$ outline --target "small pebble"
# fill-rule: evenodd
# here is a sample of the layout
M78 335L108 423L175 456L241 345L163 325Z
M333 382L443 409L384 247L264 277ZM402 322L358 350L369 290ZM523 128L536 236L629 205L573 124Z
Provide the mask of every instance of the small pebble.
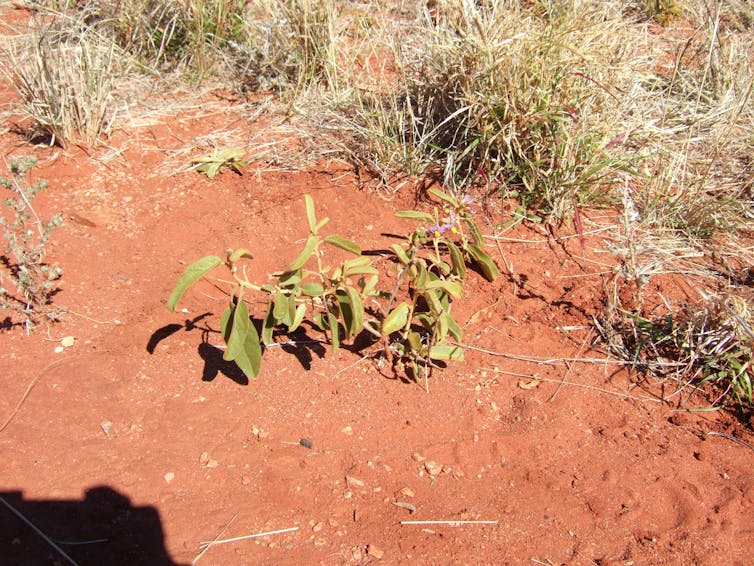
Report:
M164 475L164 479L167 484L169 484L173 481L175 477L175 473L171 472L169 472Z

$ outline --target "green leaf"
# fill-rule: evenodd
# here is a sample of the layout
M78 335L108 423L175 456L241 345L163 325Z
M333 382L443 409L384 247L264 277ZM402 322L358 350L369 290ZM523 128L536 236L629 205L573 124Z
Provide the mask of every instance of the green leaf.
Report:
M269 301L267 313L263 322L262 331L262 338L265 344L268 345L273 343L273 330L276 324L274 313L274 301Z
M296 309L293 318L293 322L289 327L289 331L292 332L296 330L299 327L303 320L306 312L306 306L303 302L296 307Z
M358 245L351 241L336 235L330 235L325 238L324 242L349 252L355 255L361 255L362 251Z
M409 264L410 260L403 247L397 244L392 244L391 246L397 258L405 265Z
M438 315L443 312L443 306L437 294L437 290L432 290L426 289L422 294L426 301L431 311L434 315Z
M230 328L230 332L227 341L227 348L223 356L225 360L230 361L235 360L243 350L246 339L251 323L249 316L248 307L241 299L232 310Z
M363 325L364 311L364 307L358 292L351 286L346 287L346 291L352 311L352 319L350 327L350 335L353 336L357 335L362 329Z
M309 194L305 194L304 197L307 218L310 231L313 235L317 233L317 224L315 212L313 199Z
M333 353L337 353L339 348L340 338L339 334L338 321L336 316L328 309L327 314L327 320L331 335L332 347Z
M477 263L485 279L491 282L495 281L499 276L499 270L494 262L480 247L474 244L470 244L467 248L470 254Z
M262 353L258 335L253 323L250 327L242 348L237 357L233 360L236 364L244 373L248 378L256 379L259 373L261 365L261 357Z
M466 265L462 254L458 247L452 242L448 240L445 243L448 248L451 258L452 268L451 272L460 279L464 281L466 274Z
M463 361L463 351L460 347L448 344L439 344L434 346L430 350L429 357L434 360L455 361Z
M301 281L301 274L300 270L292 270L278 273L279 285L282 287L294 287L298 285Z
M308 282L301 285L301 290L302 294L312 297L321 296L324 294L324 290L323 286L319 283L315 282Z
M464 214L463 219L468 228L473 240L475 245L481 248L484 244L483 237L475 220L468 214Z
M318 236L310 235L307 239L304 248L300 254L294 262L290 265L289 270L294 271L299 269L309 260L312 255L319 240Z
M239 248L239 249L229 252L228 257L228 262L233 263L238 261L242 258L254 259L252 253L248 250L244 248Z
M234 310L233 306L228 306L230 307L226 308L221 317L221 334L223 338L223 341L227 344L230 334L230 328L229 323Z
M371 260L367 257L361 256L359 257L350 259L345 261L343 265L343 277L349 277L359 275L377 275L378 271L373 267L371 265Z
M457 342L461 342L463 338L463 330L449 313L443 313L442 317L443 316L447 318L448 330L450 334Z
M280 291L275 295L274 304L274 312L273 312L276 323L282 323L289 327L292 321L290 314L291 312L291 302L294 300L290 296L281 291Z
M384 320L382 326L382 332L383 336L387 336L404 328L408 322L409 306L406 302L402 302L392 310Z
M457 282L439 279L437 280L433 280L426 284L425 289L428 290L432 290L441 289L455 298L460 298L463 292L463 288L461 284Z
M395 216L399 218L405 218L409 219L420 220L426 222L435 223L435 218L430 214L425 212L409 210L404 211L399 211L395 213Z
M191 264L186 268L176 284L168 300L167 306L170 311L173 312L177 303L182 297L188 288L209 271L218 265L222 263L222 259L216 256L207 256Z
M430 194L443 201L456 209L456 200L451 196L435 188L430 188L428 191Z

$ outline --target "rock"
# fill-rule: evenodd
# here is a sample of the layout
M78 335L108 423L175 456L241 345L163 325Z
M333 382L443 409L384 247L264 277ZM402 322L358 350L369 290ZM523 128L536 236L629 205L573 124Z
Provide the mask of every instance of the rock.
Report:
M415 497L415 491L409 487L405 487L401 489L399 493L404 496L411 498Z
M365 485L364 481L363 481L358 478L351 476L346 476L346 480L349 486L352 487L364 487Z
M415 462L423 462L426 458L420 454L415 452L415 453L412 454L411 457Z
M342 433L349 436L353 435L353 430L351 426L349 425L348 425L341 430Z
M72 336L67 336L61 339L61 344L64 348L68 348L72 347L75 343L75 338Z
M438 475L442 472L443 468L440 464L432 460L430 460L425 462L424 466L427 472L433 477Z
M165 482L169 485L174 479L175 477L175 473L171 472L167 472L169 473L164 474L164 478Z
M105 434L108 439L113 437L112 430L112 423L109 421L104 421L100 423L101 428Z
M377 560L381 560L384 555L384 551L376 546L370 543L367 548L367 554L368 556Z
M312 531L315 532L319 532L324 528L324 524L322 522L318 522L312 527Z

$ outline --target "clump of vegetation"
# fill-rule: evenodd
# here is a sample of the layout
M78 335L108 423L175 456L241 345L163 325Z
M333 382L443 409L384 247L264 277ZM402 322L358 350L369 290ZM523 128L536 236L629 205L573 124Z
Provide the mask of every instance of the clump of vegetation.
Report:
M34 139L45 138L51 145L56 144L64 147L75 142L92 146L109 128L113 115L111 96L115 69L115 46L92 30L70 31L60 26L56 21L37 20L28 36L17 38L5 49L1 69L8 76L20 95L22 109L35 123L28 135Z
M229 305L222 315L220 332L227 346L223 359L235 362L246 375L255 378L260 371L262 354L259 333L251 320L245 294L251 292L267 295L267 310L262 323L262 344L274 344L273 332L281 326L288 333L294 332L306 320L327 336L334 352L338 351L342 339L351 340L364 331L383 344L382 352L389 361L417 381L428 377L436 362L463 359L463 350L457 343L463 338L460 326L452 315L452 301L461 298L468 265L475 265L487 280L494 281L499 273L495 264L485 252L479 230L471 215L471 200L433 191L442 204L442 212L404 211L398 216L419 220L423 224L409 235L405 244L392 246L396 262L401 266L395 287L391 292L378 290L379 271L356 243L336 235L323 236L321 232L329 219L317 219L310 195L305 197L309 234L301 252L287 268L272 274L268 283L257 284L250 281L241 262L253 258L248 249L228 250L225 260L217 256L207 256L188 266L178 281L168 301L168 307L172 312L187 289L211 270L224 263L234 278ZM341 249L354 256L335 266L324 266L322 247L326 245ZM386 301L382 309L377 313L367 307L368 302L377 298Z
M194 158L192 160L196 170L201 173L205 174L210 179L214 178L217 173L224 168L229 169L239 174L243 174L244 170L248 168L248 164L244 159L244 151L239 149L229 148L221 150L216 148L210 155Z
M28 184L27 175L37 160L32 158L12 160L8 168L10 176L0 178L0 186L12 194L3 201L8 213L0 216L0 225L6 245L3 253L0 257L0 306L21 318L28 331L40 322L57 320L63 311L52 304L52 298L56 291L56 285L63 272L59 267L44 262L45 249L51 232L62 223L62 217L56 216L47 222L40 219L32 205L32 199L47 186L45 181L38 181L33 184Z
M627 159L611 141L616 136L617 96L624 77L614 75L615 61L626 59L625 26L603 7L579 2L550 3L551 8L525 8L516 3L449 1L438 3L434 14L416 21L415 29L396 39L392 47L398 70L391 88L364 93L345 113L354 138L349 144L354 158L361 163L389 162L405 170L434 176L446 186L463 188L478 183L502 195L516 197L524 209L559 220L583 203L605 201L617 171L625 167ZM397 174L380 163L368 168L385 171L386 177Z

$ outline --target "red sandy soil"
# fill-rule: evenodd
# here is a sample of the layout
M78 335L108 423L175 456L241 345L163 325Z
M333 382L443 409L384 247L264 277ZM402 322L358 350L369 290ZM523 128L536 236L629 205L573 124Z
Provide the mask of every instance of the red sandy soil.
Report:
M41 160L32 173L50 184L34 203L43 218L62 211L67 221L52 234L48 259L65 269L55 303L70 310L59 323L27 336L20 326L0 332L0 425L12 417L0 436L0 495L50 537L61 542L108 540L60 547L79 564L188 564L200 554L200 542L294 528L288 532L212 546L199 564L754 564L754 456L752 431L727 414L677 412L679 397L658 385L628 372L615 362L577 361L609 357L593 344L592 317L600 313L612 259L605 249L609 230L587 235L583 251L577 238L519 227L488 247L504 274L492 285L473 272L456 311L469 346L465 361L435 372L428 385L403 382L361 352L346 348L334 356L324 344L299 344L266 349L260 378L250 382L222 360L217 330L224 300L220 290L206 283L188 292L176 313L167 312L166 299L187 262L242 245L254 251L252 278L264 282L265 274L285 266L296 256L306 232L302 194L312 193L320 216L330 216L332 232L358 241L365 250L383 250L412 228L411 221L395 219L393 212L416 206L413 188L407 185L391 199L359 187L351 175L334 164L317 173L251 172L241 176L227 171L210 181L193 170L170 174L170 148L181 148L201 134L238 123L238 114L228 111L209 120L180 116L113 135L109 148L90 150L33 147L11 129L0 137L3 157L33 154ZM4 505L0 504L0 561L4 564L65 564L65 560ZM615 212L597 211L586 220L586 232L615 222ZM402 521L495 521L491 524L406 524ZM75 336L75 345L55 354L64 336ZM484 219L485 234L506 215ZM262 304L251 306L254 318L263 316Z

